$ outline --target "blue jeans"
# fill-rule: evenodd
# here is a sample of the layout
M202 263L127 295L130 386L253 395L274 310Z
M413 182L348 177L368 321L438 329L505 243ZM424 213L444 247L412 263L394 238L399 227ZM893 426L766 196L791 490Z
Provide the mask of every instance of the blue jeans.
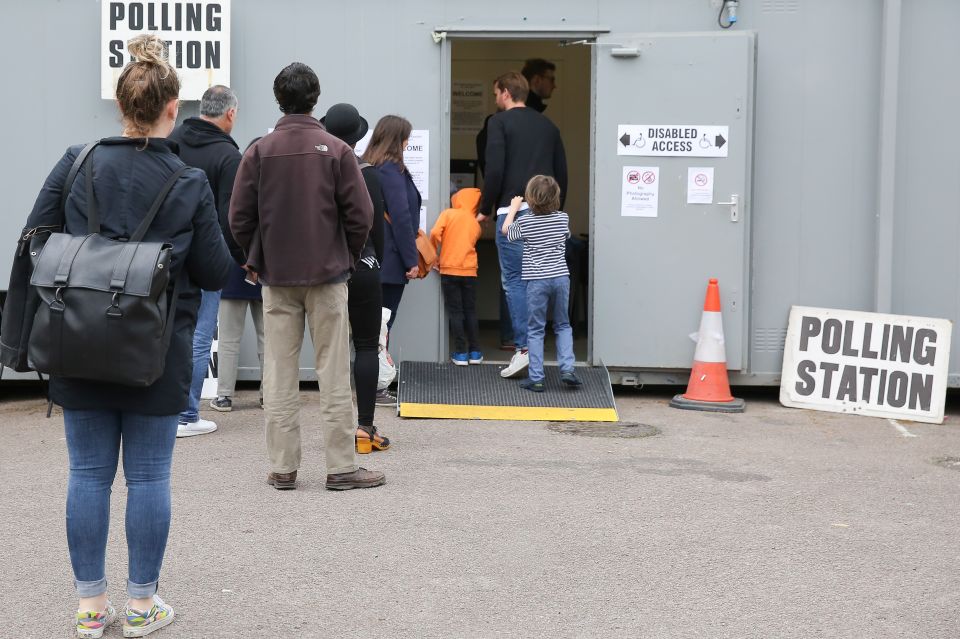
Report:
M529 363L528 376L531 381L538 382L544 380L544 339L545 327L548 311L552 311L552 315L557 348L557 357L561 373L573 372L575 361L573 350L573 337L568 315L568 306L570 281L568 276L531 280L527 281L527 306L529 313L529 321L527 329L529 352Z
M501 230L507 215L497 215L495 241L498 251L501 273L501 279L506 295L513 327L514 341L517 348L526 348L528 344L527 327L527 304L526 283L522 279L522 265L523 241L510 242ZM525 213L520 213L515 220L520 217Z
M217 325L218 313L221 291L202 291L201 303L199 307L193 342L193 368L192 379L187 408L180 416L179 422L194 423L199 420L199 404L204 380L207 374L213 338Z
M170 473L177 427L177 415L153 416L106 410L81 410L63 409L69 465L66 511L67 539L78 597L94 597L106 592L105 558L110 516L110 497L122 443L124 475L128 489L125 520L128 551L128 578L127 591L130 598L149 598L156 592L170 524L171 512Z
M512 343L514 340L512 319L510 316L509 307L506 298L506 294L501 283L499 297L500 304L499 313L499 328L501 345Z

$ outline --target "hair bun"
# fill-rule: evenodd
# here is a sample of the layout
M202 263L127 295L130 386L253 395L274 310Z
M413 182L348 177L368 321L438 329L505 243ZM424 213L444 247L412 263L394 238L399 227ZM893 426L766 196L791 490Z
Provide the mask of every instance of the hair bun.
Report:
M165 42L157 36L153 34L145 34L136 37L128 41L127 46L128 52L139 62L168 66L168 52Z

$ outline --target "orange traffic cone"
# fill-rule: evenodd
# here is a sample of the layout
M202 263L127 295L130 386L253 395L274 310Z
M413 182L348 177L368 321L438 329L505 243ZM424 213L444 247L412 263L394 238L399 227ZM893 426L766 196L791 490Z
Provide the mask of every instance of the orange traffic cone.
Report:
M693 365L686 393L677 395L669 402L672 407L683 409L722 412L744 412L745 402L731 395L727 373L718 279L709 279L699 331L691 336L697 343Z

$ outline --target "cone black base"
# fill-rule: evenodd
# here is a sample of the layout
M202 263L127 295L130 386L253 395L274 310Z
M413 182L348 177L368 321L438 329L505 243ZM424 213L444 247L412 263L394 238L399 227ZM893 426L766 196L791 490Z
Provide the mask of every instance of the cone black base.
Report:
M674 396L669 405L674 408L709 412L740 413L745 412L745 400L736 398L728 402L709 402L687 399L683 397L683 393Z

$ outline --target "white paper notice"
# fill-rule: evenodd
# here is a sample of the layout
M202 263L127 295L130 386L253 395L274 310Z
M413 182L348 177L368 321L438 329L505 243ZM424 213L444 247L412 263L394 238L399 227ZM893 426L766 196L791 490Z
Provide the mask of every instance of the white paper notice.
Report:
M404 162L423 200L428 200L429 188L429 130L413 130L404 153Z
M419 223L419 228L425 232L426 232L426 206L420 206Z
M658 217L659 177L659 167L647 167L625 166L623 172L621 211L621 216L642 217Z
M487 82L475 80L452 81L451 116L451 132L456 133L463 133L475 135L482 127L486 115L485 96Z
M365 152L368 145L372 137L373 132L373 128L370 128L363 138L360 139L355 146L355 152L357 156L362 156Z
M687 204L712 204L714 192L714 167L688 167L687 200Z
M405 164L423 200L428 200L429 194L429 130L413 130L403 155ZM358 156L362 156L366 149L372 137L372 129L355 145L355 151Z

